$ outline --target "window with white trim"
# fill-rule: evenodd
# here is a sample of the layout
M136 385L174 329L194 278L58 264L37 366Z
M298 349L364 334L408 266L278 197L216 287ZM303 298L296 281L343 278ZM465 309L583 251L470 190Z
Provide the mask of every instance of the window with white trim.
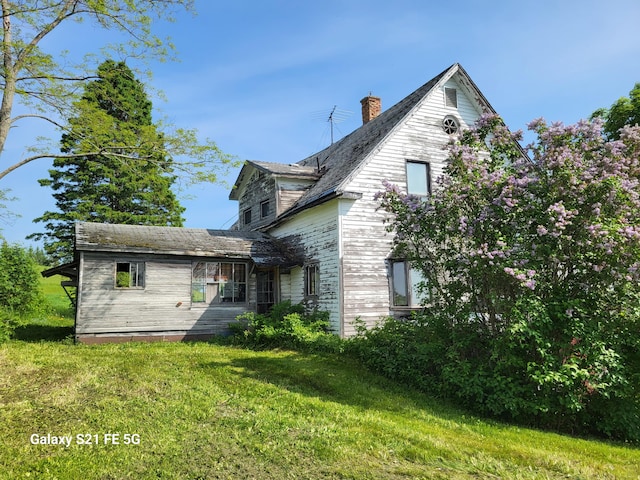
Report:
M145 286L145 262L116 262L115 277L115 288L124 289L136 288L141 289Z
M192 303L217 304L247 303L247 266L245 263L227 262L215 262L199 261L192 264Z
M424 283L425 279L420 271L410 266L409 262L405 261L393 261L391 264L391 285L392 305L396 307L408 307L415 308L421 306L421 298L420 285Z
M430 164L426 162L407 160L406 165L407 191L408 194L424 197L430 196L431 191Z
M455 88L446 87L444 88L445 98L445 106L450 107L457 108L457 89Z

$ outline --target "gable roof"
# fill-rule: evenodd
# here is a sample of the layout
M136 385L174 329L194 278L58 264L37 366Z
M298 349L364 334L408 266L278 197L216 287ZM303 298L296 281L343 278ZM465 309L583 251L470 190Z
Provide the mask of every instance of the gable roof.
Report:
M456 63L440 73L396 104L334 144L302 160L297 164L310 168L319 168L320 178L291 208L279 218L285 218L293 214L327 200L346 194L345 188L350 178L360 167L368 157L389 135L397 127L418 107L427 96L457 73L461 80L462 86L480 106L481 109L495 113L495 111L460 64Z
M76 251L118 252L123 253L142 253L253 260L258 266L290 266L300 263L291 254L291 249L281 241L261 232L249 231L218 230L157 226L148 226L77 222L76 227Z
M317 180L320 176L316 168L312 166L305 166L299 163L293 164L285 164L281 163L247 160L243 166L233 187L229 195L229 199L233 200L237 200L240 187L248 175L254 170L273 175L277 177L295 178L313 180Z

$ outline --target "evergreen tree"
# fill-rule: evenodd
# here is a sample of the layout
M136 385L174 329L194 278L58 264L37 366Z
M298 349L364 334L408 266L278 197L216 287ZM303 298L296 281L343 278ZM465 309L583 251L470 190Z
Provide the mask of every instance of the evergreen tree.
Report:
M97 70L97 79L86 85L84 94L76 105L77 114L68 121L68 128L61 140L61 152L66 156L54 160L53 169L49 170L50 178L40 180L40 185L52 187L58 211L48 211L34 221L43 223L47 232L31 235L37 239L43 238L46 252L57 261L70 261L73 250L74 221L87 221L126 224L182 226L184 210L171 189L177 177L173 174L172 159L167 157L164 149L157 149L163 138L152 121L152 104L145 92L143 85L125 63L107 60ZM104 155L93 155L96 145L109 145L104 150ZM137 158L132 158L132 152L137 152Z

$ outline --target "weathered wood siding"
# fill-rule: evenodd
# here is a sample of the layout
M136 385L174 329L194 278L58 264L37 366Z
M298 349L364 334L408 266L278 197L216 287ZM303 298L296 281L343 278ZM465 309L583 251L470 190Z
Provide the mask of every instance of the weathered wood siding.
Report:
M272 235L286 240L297 247L304 256L305 264L319 264L319 296L315 298L305 298L304 268L297 267L292 269L289 275L290 286L289 299L294 303L304 302L310 307L317 307L330 313L330 320L333 328L336 332L340 332L340 292L341 286L339 270L338 213L338 200L334 200L304 211L268 232Z
M277 210L276 187L276 182L273 176L259 172L256 169L250 178L239 198L239 218L238 225L240 230L255 230L274 221L276 217ZM269 201L269 214L262 217L261 202ZM251 223L247 224L244 223L244 213L247 209L251 211Z
M313 183L313 181L309 180L282 178L278 178L276 182L277 192L277 214L279 215L291 208L310 187Z
M443 174L447 153L443 148L450 138L442 129L442 120L447 115L454 115L464 129L472 124L479 115L454 78L432 92L388 137L351 178L345 190L363 194L359 200L340 200L340 224L341 236L343 335L348 336L355 334L353 323L357 317L372 326L383 317L393 313L390 301L389 270L388 260L392 247L392 235L386 232L383 222L385 213L377 210L379 204L374 198L374 194L383 189L382 180L387 180L406 190L406 160L415 160L429 162L431 171L432 187L436 187L434 179ZM445 107L444 86L457 88L458 108Z
M78 298L76 322L76 336L81 340L96 336L116 337L121 336L147 335L188 336L226 333L230 322L239 314L256 309L256 274L249 275L247 290L248 303L239 304L202 306L191 303L191 277L192 259L166 256L140 255L119 255L89 252L83 252L81 266L82 283ZM114 288L115 262L145 262L145 288ZM198 258L198 260L218 260Z

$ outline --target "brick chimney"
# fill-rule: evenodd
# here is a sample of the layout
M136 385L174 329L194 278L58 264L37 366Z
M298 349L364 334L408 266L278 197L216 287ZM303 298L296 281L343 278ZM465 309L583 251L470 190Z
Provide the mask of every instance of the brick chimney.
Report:
M376 117L381 113L381 98L370 95L361 100L363 124L367 123Z

